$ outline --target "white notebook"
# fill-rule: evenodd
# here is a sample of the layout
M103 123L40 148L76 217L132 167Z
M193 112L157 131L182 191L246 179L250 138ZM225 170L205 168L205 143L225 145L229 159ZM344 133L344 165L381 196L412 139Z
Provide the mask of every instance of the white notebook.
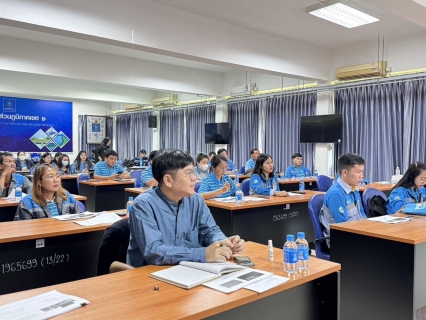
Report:
M244 269L245 267L231 263L226 262L220 263L202 263L182 261L179 265L175 266L155 272L150 275L152 278L172 284L186 289L190 289L203 283L219 277L223 274Z

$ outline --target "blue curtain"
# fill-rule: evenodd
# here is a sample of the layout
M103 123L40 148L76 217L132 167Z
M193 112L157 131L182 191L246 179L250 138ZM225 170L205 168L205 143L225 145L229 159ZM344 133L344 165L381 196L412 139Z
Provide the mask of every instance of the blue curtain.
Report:
M191 154L194 158L199 152L208 153L215 150L215 145L205 144L205 123L214 123L216 114L216 105L208 105L206 106L198 107L194 107L187 109L186 121L187 143L187 149Z
M154 114L151 112L133 112L135 113L121 114L116 115L116 127L117 133L116 137L117 141L117 152L121 160L126 159L132 159L138 155L140 150L143 149L147 150L148 154L152 151L153 141L153 129L149 128L149 116Z
M244 101L228 103L228 120L231 132L230 143L228 147L228 157L233 160L233 161L238 168L242 167L250 157L250 151L255 148L258 148L259 138L259 127L261 115L260 100L254 101Z
M338 148L338 156L347 153L356 153L363 157L366 162L364 176L372 181L390 180L396 166L400 167L402 173L407 167L409 162L403 161L403 153L404 104L404 83L389 83L379 85L340 89L335 91L335 99L336 113L343 114L343 134L342 141Z
M184 151L189 151L188 148L186 130L186 117L187 109L174 109L168 110L160 111L160 148L175 148L180 149Z
M88 155L88 157L92 155L91 151L98 146L96 145L98 144L88 144L87 141L87 115L78 115L78 137L79 135L78 142L79 149L77 152L84 150ZM113 117L107 115L106 120L106 135L112 139L113 137Z
M274 163L275 171L283 171L292 164L291 155L297 152L301 153L303 157L303 164L313 172L314 170L314 147L313 143L299 143L300 139L300 121L301 116L310 116L315 115L317 102L317 92L303 94L274 97L268 98L264 100L265 112L265 148L264 152L272 156Z

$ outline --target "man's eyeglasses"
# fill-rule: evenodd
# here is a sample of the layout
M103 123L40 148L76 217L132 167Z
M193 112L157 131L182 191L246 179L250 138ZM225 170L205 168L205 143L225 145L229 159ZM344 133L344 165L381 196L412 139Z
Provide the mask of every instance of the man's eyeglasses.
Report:
M191 177L196 177L196 173L195 170L189 170L184 173L184 174L188 176L189 179L193 178Z

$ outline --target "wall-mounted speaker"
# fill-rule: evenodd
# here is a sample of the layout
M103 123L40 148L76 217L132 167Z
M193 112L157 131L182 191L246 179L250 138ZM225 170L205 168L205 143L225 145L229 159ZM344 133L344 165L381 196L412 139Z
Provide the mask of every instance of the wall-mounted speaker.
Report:
M152 115L150 115L149 118L149 128L157 128L157 117Z

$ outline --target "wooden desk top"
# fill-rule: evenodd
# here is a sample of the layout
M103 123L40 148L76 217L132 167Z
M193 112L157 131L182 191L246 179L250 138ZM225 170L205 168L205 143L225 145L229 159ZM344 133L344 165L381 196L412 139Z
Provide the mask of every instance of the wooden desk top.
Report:
M386 184L371 182L373 183L371 183L364 187L361 187L360 186L359 191L362 192L369 188L374 188L381 191L387 191L392 190L392 188L396 185L394 184Z
M125 188L124 190L128 192L135 193L135 194L139 194L143 193L148 190L150 189L148 188Z
M251 177L251 175L240 174L238 175L239 179L248 179L246 178L250 179ZM235 174L229 174L229 177L233 179L235 179Z
M3 207L18 206L19 202L14 200L6 200L6 198L0 198L0 208ZM82 201L86 201L87 199L87 197L79 195L72 194L73 197L77 200Z
M0 223L0 243L7 243L25 240L29 240L45 238L59 236L105 230L111 224L103 224L101 225L84 227L77 224L72 221L61 221L51 218L41 218L43 219L38 219L4 222ZM123 211L127 211L124 209L122 210L115 210L112 212ZM127 218L127 215L122 217Z
M199 286L189 290L184 289L150 278L148 274L166 267L161 266L149 266L57 285L0 296L0 305L26 298L52 290L57 290L62 293L74 295L87 299L90 304L60 316L57 319L121 319L125 318L162 319L199 319L214 315L269 296L300 285L338 271L342 268L339 264L310 257L309 273L305 274L300 274L283 284L261 294L245 289L241 289L228 295L203 286ZM288 276L283 270L283 254L281 249L274 248L274 262L267 262L267 246L251 242L247 242L244 254L249 255L259 269L269 271L281 276ZM159 286L158 292L153 290L154 286Z
M306 193L299 196L288 197L284 197L272 196L265 200L259 201L252 201L244 202L244 196L243 198L243 202L241 206L237 206L234 202L230 203L226 203L218 201L210 200L205 200L205 202L208 206L230 210L240 210L252 208L265 207L277 205L308 202L312 195L317 194L325 194L324 192L320 192L316 191L306 190Z
M66 175L61 175L61 180L77 180L77 179L79 176L79 174L68 174Z
M78 195L72 194L72 195L76 200L81 201L86 201L87 199L87 197L85 196Z
M89 180L80 181L80 184L85 184L95 186L102 186L121 185L125 185L129 184L134 183L135 179L128 179L128 181L123 181L105 180L102 181L92 180L93 179Z
M303 180L305 184L307 183L316 182L316 178L313 178L309 177L307 178L302 178L304 179L298 178L297 178L293 180L289 179L285 180L281 180L281 179L278 180L279 184L299 184L301 179L302 180Z
M379 238L411 244L418 244L426 242L426 220L414 219L411 221L395 224L389 224L372 221L365 219L366 220L353 221L330 225L331 229Z

